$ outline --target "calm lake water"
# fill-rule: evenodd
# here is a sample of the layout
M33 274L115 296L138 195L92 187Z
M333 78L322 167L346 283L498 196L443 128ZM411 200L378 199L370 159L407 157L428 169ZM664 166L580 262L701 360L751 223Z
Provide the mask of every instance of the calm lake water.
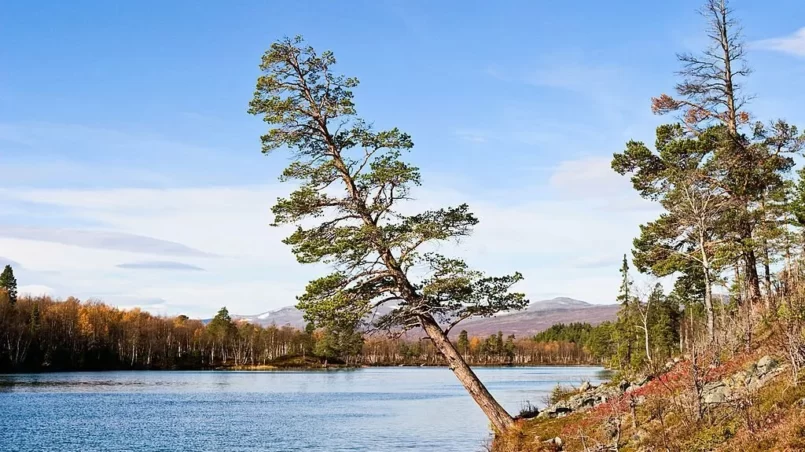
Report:
M395 368L317 371L238 372L224 371L176 372L162 371L98 372L0 375L0 451L259 451L481 451L489 436L487 419L447 368ZM492 392L510 412L517 413L526 400L539 405L557 383L578 385L582 380L600 381L602 369L587 367L536 367L528 368L481 368L476 371Z

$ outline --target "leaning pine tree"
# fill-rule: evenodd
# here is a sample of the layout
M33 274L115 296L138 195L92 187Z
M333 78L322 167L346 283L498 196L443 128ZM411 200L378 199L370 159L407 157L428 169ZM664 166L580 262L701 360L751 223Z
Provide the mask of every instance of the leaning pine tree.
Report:
M279 180L298 182L298 187L286 198L280 198L272 209L276 225L295 225L295 231L285 239L300 263L326 263L334 269L332 273L309 282L298 304L309 322L328 328L358 324L385 303L396 308L372 322L374 327L397 331L421 327L497 430L502 432L514 425L511 415L494 399L448 338L448 332L460 321L473 316L490 316L502 311L521 309L528 303L523 294L509 291L523 276L519 274L491 278L469 268L465 262L432 252L435 242L456 240L469 235L478 221L465 205L407 215L401 212L400 203L410 199L411 187L420 185L420 170L401 160L401 154L413 147L410 136L397 130L377 131L357 117L351 89L358 85L358 80L331 73L335 60L331 51L318 54L299 37L275 42L263 56L256 91L248 112L261 116L271 127L261 138L264 154L285 146L293 151L293 159Z

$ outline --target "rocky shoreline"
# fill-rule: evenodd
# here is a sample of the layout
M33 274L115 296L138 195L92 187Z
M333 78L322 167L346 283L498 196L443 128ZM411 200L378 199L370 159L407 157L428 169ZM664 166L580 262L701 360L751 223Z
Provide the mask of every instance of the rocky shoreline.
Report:
M761 387L769 380L785 370L785 365L781 365L775 358L765 355L746 369L735 373L725 378L704 384L701 391L701 400L708 405L713 405L721 403L729 403L746 392L755 390ZM578 393L551 405L541 410L533 417L542 418L552 418L561 417L574 413L587 411L601 404L637 390L653 380L653 376L647 376L634 381L622 380L616 384L612 382L604 383L598 386L585 382L577 389ZM667 370L671 370L680 360L676 360L665 365ZM637 395L634 399L635 404L639 405L643 403L643 397Z

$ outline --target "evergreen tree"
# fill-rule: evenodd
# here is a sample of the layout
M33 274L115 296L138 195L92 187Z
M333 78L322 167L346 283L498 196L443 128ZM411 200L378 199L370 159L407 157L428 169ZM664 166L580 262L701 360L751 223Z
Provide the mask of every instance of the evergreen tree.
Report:
M797 171L797 176L796 183L789 187L789 197L788 210L792 217L792 224L798 227L805 231L805 168L802 168Z
M659 202L665 210L656 220L640 226L641 235L634 240L635 263L639 271L662 277L687 270L691 261L699 265L705 284L704 300L709 338L714 339L714 315L712 301L712 282L715 274L719 272L721 263L717 259L723 246L724 221L733 203L726 191L716 183L720 169L714 165L713 156L723 139L723 127L708 128L695 136L690 136L680 124L657 127L656 154L642 143L630 141L625 152L613 156L612 168L621 175L631 174L632 184L642 197Z
M12 267L10 265L6 265L2 273L0 273L0 289L3 289L7 294L9 303L13 306L17 300L17 281L14 275Z
M468 334L466 330L461 330L458 337L457 344L458 349L462 355L466 355L469 350L469 341Z
M516 348L514 343L515 337L514 333L507 336L507 337L503 347L503 352L506 358L506 361L510 363L513 359L515 355L515 350Z
M553 325L547 329L536 334L533 339L537 342L567 342L582 345L587 344L593 327L588 323L573 322L569 324L560 323Z
M227 353L227 349L225 345L237 331L236 327L232 320L227 307L222 307L208 325L207 331L213 342L212 347L213 352L211 360L214 360L216 345L221 351L221 356L225 363L228 358Z
M39 329L41 320L41 316L39 306L39 304L35 302L32 307L29 325L30 327L30 332L32 336L36 335Z
M298 304L308 320L325 327L335 323L358 323L383 303L394 303L396 308L373 326L389 329L422 328L456 375L493 424L501 433L515 424L511 415L494 399L447 337L448 331L460 321L473 316L486 316L527 306L524 294L510 292L511 287L523 278L519 273L501 277L488 277L469 268L464 261L422 250L437 242L468 236L478 221L466 205L406 215L399 209L399 202L410 198L411 188L421 184L419 169L402 161L402 154L414 147L410 136L397 130L375 131L368 123L357 118L352 89L358 85L357 79L333 74L335 59L331 51L319 54L299 37L275 42L262 57L261 71L249 112L263 117L270 129L261 139L264 154L283 147L294 151L293 160L280 177L282 181L298 180L298 187L288 198L281 198L273 208L276 224L294 225L296 229L284 242L291 246L299 262L332 264L334 272L309 283ZM428 269L425 278L417 278L410 269Z
M622 279L621 285L617 299L621 305L619 309L613 336L617 349L616 356L617 364L620 369L626 369L631 366L636 358L635 348L637 340L637 320L634 305L635 301L632 291L633 282L629 274L629 267L626 255L624 255L620 271Z
M734 250L733 256L742 263L741 273L747 300L753 303L760 298L760 281L758 273L758 253L766 266L769 262L769 232L776 234L780 230L770 222L769 200L782 190L788 173L793 166L792 156L801 150L803 142L796 128L778 119L767 126L760 122L751 123L751 115L743 109L751 98L743 94L741 80L751 73L745 59L745 47L740 25L734 18L728 0L706 0L702 13L707 22L709 47L700 54L679 54L682 80L676 87L677 99L665 94L652 99L652 109L656 114L679 113L686 129L693 135L718 129L720 137L707 160L717 176L710 180L728 196L730 205L720 220L726 224L722 237Z
M618 326L612 322L607 321L600 324L595 327L590 329L589 338L587 342L587 346L593 356L597 357L603 360L608 360L616 356L618 352L617 343L616 341L618 336L616 332Z
M322 335L316 342L314 348L314 353L319 356L329 360L340 359L347 361L351 358L360 354L363 343L363 337L360 331L353 325L342 325L337 327L332 326L325 328Z
M673 356L678 349L681 317L679 306L674 296L666 296L663 291L661 286L658 284L653 295L656 298L651 313L649 320L649 326L651 337L651 345L655 355L661 358L667 358Z

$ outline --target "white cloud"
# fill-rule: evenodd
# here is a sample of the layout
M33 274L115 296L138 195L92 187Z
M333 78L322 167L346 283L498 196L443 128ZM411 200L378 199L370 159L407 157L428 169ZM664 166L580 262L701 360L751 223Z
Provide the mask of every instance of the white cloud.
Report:
M69 246L63 241L26 240L19 237L0 237L4 258L24 263L31 279L24 284L46 285L55 295L99 298L125 307L138 306L162 314L183 313L204 318L224 304L234 313L251 314L293 304L308 280L323 273L323 267L299 265L281 241L290 230L270 227L270 205L292 187L273 185L162 189L69 190L19 189L4 190L3 198L61 210L67 223L72 219L102 223L107 231L154 238L221 256L216 259L194 254L182 257L182 265L204 268L205 272L135 271L119 268L120 263L155 262L132 249ZM405 208L416 210L468 202L481 221L473 236L457 244L441 244L440 250L465 256L471 264L493 274L521 271L527 277L521 288L533 299L542 298L543 294L558 293L595 302L612 302L617 288L617 267L609 268L603 264L608 258L616 262L629 249L638 224L652 218L654 213L641 209L612 210L612 206L640 202L636 195L609 169L606 160L592 157L559 163L548 180L550 184L501 192L485 191L471 195L452 188L431 185L414 193L418 200Z
M752 43L753 47L760 49L770 50L784 53L796 56L805 57L805 26L788 36L768 39L756 41Z
M99 230L81 230L61 228L22 227L16 226L0 226L0 237L37 241L50 242L79 247L115 250L161 255L186 256L196 256L213 257L209 254L186 246L179 243L134 234Z
M180 262L168 261L140 261L136 262L129 262L116 265L119 268L134 270L165 270L188 271L204 271L203 268L193 265Z
M18 286L18 295L29 295L33 296L50 295L54 294L54 289L50 287L45 285L40 285L35 284L31 285L26 285Z
M598 197L605 195L628 192L630 188L628 178L619 175L612 170L610 165L611 157L589 157L580 159L561 162L549 179L550 184L555 188L574 195L584 197Z

